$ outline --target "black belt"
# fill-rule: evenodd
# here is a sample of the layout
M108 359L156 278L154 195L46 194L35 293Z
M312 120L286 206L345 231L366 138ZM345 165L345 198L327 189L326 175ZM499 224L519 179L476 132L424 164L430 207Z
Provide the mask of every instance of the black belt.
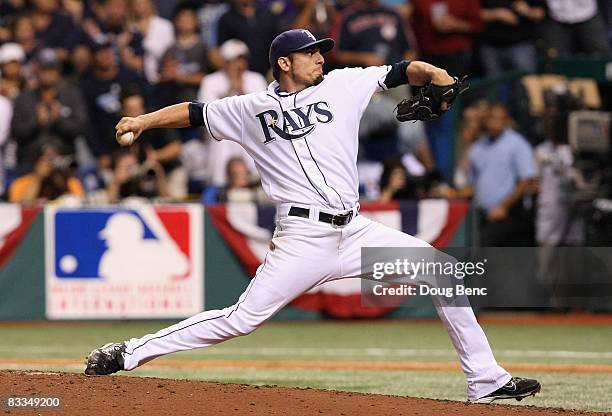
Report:
M337 226L342 226L347 225L351 221L354 216L353 211L343 214L336 214L336 215L320 211L319 214L318 220L322 222L328 223ZM305 218L310 218L310 210L307 208L292 206L287 214L290 216L295 216Z

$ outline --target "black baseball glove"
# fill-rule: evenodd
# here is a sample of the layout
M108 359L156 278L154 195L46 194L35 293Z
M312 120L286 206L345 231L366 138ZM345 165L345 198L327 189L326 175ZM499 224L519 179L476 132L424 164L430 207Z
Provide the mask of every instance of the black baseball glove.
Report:
M448 108L455 98L469 88L469 82L466 75L461 79L454 77L455 82L449 85L439 86L430 83L420 88L419 93L412 97L401 101L396 108L396 119L402 122L419 120L426 121L435 119L441 116L444 111L441 108L443 101L448 104Z

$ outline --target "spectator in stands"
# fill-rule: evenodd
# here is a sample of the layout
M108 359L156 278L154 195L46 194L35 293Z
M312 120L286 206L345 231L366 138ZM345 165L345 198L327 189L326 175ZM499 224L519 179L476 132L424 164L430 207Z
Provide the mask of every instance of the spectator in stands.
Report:
M163 169L160 164L152 160L148 160L141 164L138 161L138 157L132 149L120 149L115 152L113 159L112 172L112 177L106 189L108 202L115 203L121 200L129 197L152 198L163 198L168 197L165 177Z
M328 37L331 31L331 25L335 20L336 14L336 10L331 2L319 0L291 0L283 3L285 8L281 11L277 11L273 10L273 13L279 17L281 29L283 31L291 29L303 28L308 30L318 39Z
M24 9L27 5L25 0L7 0L0 3L0 11L4 14L13 14L18 12Z
M32 18L29 14L23 14L16 17L13 24L13 40L21 46L25 55L24 60L23 58L21 72L23 77L27 80L33 78L33 66L32 64L40 47L36 38L36 34Z
M5 1L0 1L0 44L8 42L12 39L12 35L11 26L13 23L16 16L20 13L24 11L26 5L24 0L7 0Z
M249 49L244 42L235 39L231 39L224 42L220 49L220 53L223 60L223 68L205 77L202 82L198 96L198 101L207 102L225 97L261 91L267 88L266 79L259 73L248 70L248 63ZM255 171L254 163L242 147L228 140L218 142L208 138L206 155L208 160L209 182L215 186L223 186L227 183L226 170L227 163L231 158L240 157L247 161L250 170Z
M219 70L203 78L199 88L198 99L205 102L229 96L245 94L261 91L267 89L267 83L264 77L260 73L249 70L249 47L243 42L236 39L230 39L222 44L220 50L220 55L222 59L222 68Z
M205 46L212 52L213 49L217 47L217 37L218 33L217 26L220 17L226 13L231 8L228 2L224 0L206 0L203 5L195 0L199 8L197 12L200 31L200 36ZM216 69L220 63L220 59L217 55L218 59L214 61L215 67ZM211 52L211 63L213 57Z
M506 107L501 104L493 104L490 109L485 122L485 135L473 144L469 152L469 186L459 190L454 196L474 196L476 206L481 214L480 240L482 246L529 246L533 243L532 222L524 204L524 199L527 195L535 175L534 158L532 148L525 138L510 127L510 119Z
M410 19L411 15L413 11L413 6L410 0L404 1L406 0L380 0L381 4L387 7L393 8L399 12L403 19Z
M177 200L187 198L187 173L181 165L180 158L182 148L180 139L176 130L162 129L153 129L143 133L141 137L132 147L134 151L139 157L139 163L155 166L159 165L163 168L166 185L166 196ZM137 88L127 88L123 90L121 98L122 116L129 117L136 117L147 112L143 95Z
M472 145L483 133L483 129L486 118L489 112L489 103L485 99L481 99L463 109L463 115L459 125L457 142L458 146L457 154L459 155L454 177L454 187L461 188L468 186L469 166L469 153Z
M279 32L279 25L275 16L265 7L257 4L255 0L230 0L230 9L219 18L217 30L217 47L211 52L211 58L216 67L222 67L222 61L218 48L228 39L237 39L247 44L250 51L249 64L250 69L265 76L269 69L269 61L268 57L269 47L272 41Z
M336 55L337 63L344 66L371 66L396 63L404 59L413 59L415 56L411 46L405 24L398 12L393 9L380 5L378 0L359 0L352 6L346 8L336 23L332 33L338 45L338 51Z
M481 35L480 56L481 63L486 75L492 76L497 75L505 71L517 69L532 72L536 71L537 63L537 56L535 44L537 24L543 21L546 15L544 0L482 0L481 18L486 24L484 31Z
M163 101L168 104L186 101L194 101L197 97L199 88L205 74L211 71L211 66L208 60L208 51L198 34L199 30L196 10L191 3L183 3L177 8L173 21L176 40L165 53L162 59L160 86L158 90L164 97Z
M433 171L435 167L426 139L424 123L420 122L414 123L399 123L394 115L394 109L397 103L393 98L383 94L375 94L365 110L360 122L359 134L360 146L360 157L381 162L400 153L410 152L414 154L427 172Z
M5 185L6 179L5 175L4 156L4 147L9 139L11 122L13 110L12 104L10 100L4 96L0 94L0 197L4 196Z
M92 5L93 17L86 18L83 22L83 29L85 33L85 47L92 47L92 45L109 44L123 66L133 71L142 72L144 69L144 57L145 51L143 45L143 36L136 30L131 30L127 21L127 11L126 0L93 0Z
M97 158L100 169L109 169L111 165L111 153L119 147L115 140L115 126L119 119L121 108L120 100L122 88L129 85L137 85L141 86L145 83L137 73L122 66L117 61L111 44L107 42L102 44L92 43L93 57L93 67L82 79L81 86L87 105L91 128L88 132L89 146Z
M159 80L159 67L162 57L169 47L173 45L175 41L174 28L169 20L159 17L156 12L155 7L152 0L129 0L129 8L132 25L136 28L143 38L144 58L144 73L145 77L149 83L154 84Z
M394 115L395 101L391 98L382 94L375 94L368 104L360 120L359 131L360 153L361 158L382 162L385 160L398 154L399 150L399 123Z
M36 34L37 43L39 48L53 48L62 62L68 62L71 51L75 48L79 35L79 31L74 25L71 17L61 10L59 0L33 0L34 9L32 15L32 20Z
M414 11L412 20L415 34L420 51L424 60L433 64L445 68L450 74L461 76L469 73L473 36L481 32L484 26L480 16L480 6L478 0L413 0Z
M7 183L14 177L16 161L16 145L14 141L11 137L11 123L13 112L14 101L20 94L26 83L23 73L23 63L25 59L24 49L17 43L9 42L0 45L0 198L5 192Z
M469 73L473 40L474 35L480 32L483 28L478 0L413 0L414 12L412 18L415 34L423 59L428 62L446 69L453 76L461 76ZM452 115L426 124L427 135L436 165L447 182L451 182L453 174L451 170L453 156L452 151L453 147L452 142L453 136Z
M22 75L22 64L25 59L25 54L23 49L18 43L5 43L0 48L0 95L1 95L13 100L18 96L24 87L25 81Z
M426 134L425 123L419 121L411 123L400 123L398 132L400 141L399 148L401 154L410 154L414 155L423 168L427 175L432 179L439 178L439 176L431 150L428 143Z
M423 182L428 184L438 180L438 176L430 149L427 140L423 122L411 123L399 123L394 115L394 109L397 103L395 99L384 94L375 94L366 108L360 121L359 132L360 147L358 165L360 183L362 196L367 199L378 199L380 192L380 179L384 169L383 164L386 160L399 158L410 177L419 177Z
M16 203L29 203L41 200L52 201L68 194L78 197L84 197L83 187L78 179L74 177L72 159L69 157L61 156L56 145L52 142L48 142L42 147L38 148L34 156L35 163L33 168L30 173L17 178L11 185L9 189L9 201Z
M548 7L548 18L545 23L543 29L545 43L548 49L548 57L565 56L577 53L596 54L610 54L612 51L607 37L605 25L602 16L599 12L597 0L546 0Z
M227 185L219 190L217 202L262 202L266 200L265 195L258 180L253 180L251 173L243 159L238 157L229 160L226 167L228 180Z
M89 11L87 4L81 0L62 0L62 8L65 13L72 19L72 23L80 30L82 22L86 15Z
M94 21L94 16L92 10L92 2L84 2L81 0L63 0L62 4L65 12L71 19L73 23L78 29L78 35L76 44L71 55L71 70L67 75L79 78L89 70L92 62L92 54L89 46L92 41L85 29L90 23Z
M380 195L379 202L385 203L395 200L412 199L425 197L427 193L425 182L420 178L410 176L406 168L398 158L390 159L385 162L383 172L380 181Z
M65 155L74 155L74 140L85 132L87 124L87 114L82 96L78 88L61 80L61 61L55 49L46 48L39 51L36 61L36 88L24 91L15 99L14 116L12 122L12 133L18 145L17 160L27 168L35 161L30 156L46 143L52 140L58 143L57 151Z

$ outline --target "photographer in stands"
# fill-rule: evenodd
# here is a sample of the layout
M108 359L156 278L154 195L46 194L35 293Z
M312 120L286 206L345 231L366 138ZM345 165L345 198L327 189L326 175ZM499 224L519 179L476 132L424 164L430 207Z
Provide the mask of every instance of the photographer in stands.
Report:
M74 176L74 172L76 165L70 156L61 156L58 150L58 145L51 143L47 143L40 148L36 153L34 167L31 173L27 174L16 179L11 185L9 189L9 201L16 203L31 203L39 200L48 201L52 201L66 195L72 195L80 198L84 196L84 192L83 187L79 180Z
M121 149L114 155L113 162L113 176L111 181L106 190L109 203L115 203L123 199L130 197L137 197L149 199L161 197L162 198L168 197L166 178L162 166L157 162L151 159L146 160L142 165L138 161L138 156L133 150L125 149Z

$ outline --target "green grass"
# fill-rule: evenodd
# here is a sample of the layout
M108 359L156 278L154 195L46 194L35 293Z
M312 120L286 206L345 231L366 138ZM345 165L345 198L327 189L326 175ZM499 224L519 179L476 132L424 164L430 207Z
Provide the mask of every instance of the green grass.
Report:
M442 324L436 323L387 322L317 323L274 323L266 325L251 335L210 348L175 354L164 358L168 360L228 360L327 361L458 362ZM146 365L128 374L132 375L209 380L214 381L306 387L459 400L465 400L465 382L461 372L450 372L347 370L225 369L164 370ZM612 364L612 331L607 326L545 326L487 325L485 330L500 363L521 362L563 364ZM165 326L164 322L109 323L27 324L23 326L0 326L0 360L59 358L80 360L91 349L111 340L122 340L152 332ZM545 387L542 394L524 404L604 411L612 411L612 374L521 373L520 375L539 378ZM70 368L69 371L82 371L82 368Z

